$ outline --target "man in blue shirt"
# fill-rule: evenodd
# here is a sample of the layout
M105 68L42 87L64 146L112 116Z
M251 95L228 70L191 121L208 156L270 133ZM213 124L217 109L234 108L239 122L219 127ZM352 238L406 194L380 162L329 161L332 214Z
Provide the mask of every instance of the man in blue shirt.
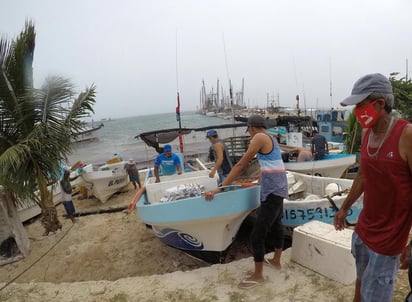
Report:
M165 175L172 175L176 173L180 175L182 172L182 168L179 157L176 154L172 153L172 149L171 145L167 144L166 144L163 149L163 153L159 154L156 159L154 165L154 174L156 178L156 182L160 182L159 173L159 167L161 167L162 174Z

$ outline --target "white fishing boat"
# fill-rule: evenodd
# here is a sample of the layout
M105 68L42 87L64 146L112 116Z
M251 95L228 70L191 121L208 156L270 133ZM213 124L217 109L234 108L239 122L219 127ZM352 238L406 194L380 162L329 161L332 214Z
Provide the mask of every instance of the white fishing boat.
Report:
M284 163L286 170L291 171L312 175L318 176L329 177L333 177L337 178L341 177L345 170L356 162L356 155L350 154L338 153L340 154L326 154L324 159L320 160L304 161L306 162L289 161Z
M36 202L32 200L32 201L28 202L24 205L18 205L17 207L17 211L19 218L21 222L25 222L41 214L41 209ZM53 185L48 187L48 188L53 195L53 203L56 205L60 203L62 201L60 185L57 183Z
M327 223L332 224L336 211L341 207L344 200L347 196L354 180L339 178L325 177L321 177L309 175L288 171L287 176L288 182L289 198L284 200L284 205L282 222L286 229L291 230L295 227L314 220L321 221ZM347 218L347 222L352 224L357 222L360 213L363 207L363 194L352 206L349 210Z
M260 203L260 186L256 185L247 188L234 186L228 191L216 195L212 201L206 201L201 193L217 188L217 176L210 179L208 170L187 172L180 175L160 176L160 183L155 183L155 178L150 176L146 180L145 188L140 196L134 196L138 199L136 207L137 213L142 221L151 227L157 237L164 243L175 248L180 249L194 256L202 258L212 263L223 262L225 252L234 240L243 221Z
M107 164L99 167L97 171L86 169L84 173L80 173L78 185L84 186L87 190L89 192L103 203L104 203L114 194L124 189L128 185L129 181L129 176L124 169L125 161L121 161L113 164Z

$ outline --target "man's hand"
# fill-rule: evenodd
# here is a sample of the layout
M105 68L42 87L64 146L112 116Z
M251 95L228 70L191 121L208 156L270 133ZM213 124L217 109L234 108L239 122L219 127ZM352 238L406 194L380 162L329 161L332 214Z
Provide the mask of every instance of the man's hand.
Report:
M347 227L346 222L347 212L349 211L342 209L341 209L335 214L334 221L334 226L336 230L342 230Z
M212 169L209 174L209 177L212 178L214 177L216 170Z
M205 200L210 201L208 200L213 200L215 194L217 194L221 192L221 189L217 188L217 189L207 192L205 192L204 196Z
M400 257L400 264L399 269L407 269L409 266L411 254L411 246L409 243L404 249Z

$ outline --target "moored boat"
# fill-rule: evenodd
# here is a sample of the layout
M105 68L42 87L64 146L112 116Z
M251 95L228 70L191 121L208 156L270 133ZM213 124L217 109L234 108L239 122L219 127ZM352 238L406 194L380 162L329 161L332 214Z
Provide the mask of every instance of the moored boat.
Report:
M98 130L100 130L104 125L105 124L101 123L100 124L96 126L94 125L85 125L82 130L78 133L76 135L72 140L73 143L77 143L82 142L94 140L98 138Z

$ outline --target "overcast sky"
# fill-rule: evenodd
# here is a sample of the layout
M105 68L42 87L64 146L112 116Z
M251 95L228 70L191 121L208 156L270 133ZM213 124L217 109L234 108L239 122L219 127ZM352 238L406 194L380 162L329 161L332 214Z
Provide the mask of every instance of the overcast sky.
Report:
M34 21L37 34L34 65L35 86L40 86L48 75L58 75L70 78L78 91L94 83L97 87L97 102L95 106L95 118L121 117L159 113L174 112L176 105L176 92L180 91L182 111L196 110L199 105L200 93L203 78L207 92L216 87L217 78L227 92L230 78L235 91L239 90L244 77L244 101L249 106L265 106L268 93L280 102L280 106L294 106L296 93L300 95L301 106L322 108L339 107L339 101L349 94L354 82L364 74L378 72L388 75L394 71L405 76L407 59L412 62L412 0L347 0L343 1L325 0L251 0L247 1L237 0L175 0L171 1L139 0L104 1L100 0L0 0L0 33L13 39L22 31L26 18ZM330 84L332 84L332 99L330 95Z

